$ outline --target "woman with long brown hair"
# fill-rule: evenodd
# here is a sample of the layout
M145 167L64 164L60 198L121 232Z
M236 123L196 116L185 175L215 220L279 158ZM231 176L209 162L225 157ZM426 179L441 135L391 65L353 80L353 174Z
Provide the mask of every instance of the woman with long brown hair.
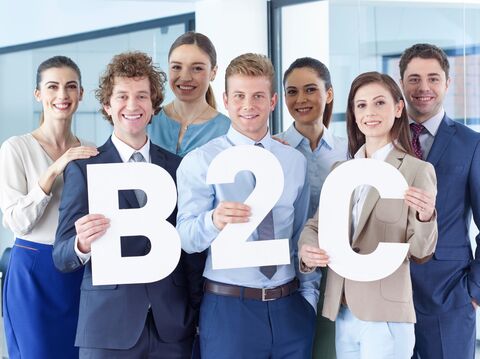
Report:
M410 243L409 253L398 269L388 277L375 281L361 282L344 278L329 268L323 310L323 315L336 323L336 350L338 358L360 358L364 359L387 358L408 359L413 354L415 313L413 304L409 265L410 260L421 262L426 260L434 253L437 237L437 231L435 210L436 178L432 165L413 156L410 143L408 121L403 97L398 86L390 76L375 72L369 72L360 75L353 81L348 98L347 119L347 128L349 143L349 154L351 158L369 158L386 162L397 168L405 178L409 186L403 201L395 201L379 198L378 192L368 185L359 186L352 195L350 238L352 249L359 254L368 254L374 251L380 242ZM318 211L316 216L307 223L299 241L301 267L306 272L313 271L316 267L328 265L328 254L318 247Z

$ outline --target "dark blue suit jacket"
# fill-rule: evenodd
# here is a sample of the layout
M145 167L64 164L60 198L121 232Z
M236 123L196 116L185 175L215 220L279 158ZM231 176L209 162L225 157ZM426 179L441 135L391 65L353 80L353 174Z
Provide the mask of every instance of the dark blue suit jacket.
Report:
M129 349L136 343L144 327L148 309L150 303L160 338L165 342L180 342L191 343L195 332L197 313L202 294L204 257L188 255L182 251L181 258L176 268L168 277L156 282L144 284L114 285L92 286L91 260L87 262L81 287L81 294L79 316L75 346L116 349ZM53 253L54 263L61 272L69 272L77 270L83 266L73 249L76 234L74 222L88 213L87 182L86 164L93 164L122 162L119 154L110 139L99 149L99 154L91 159L74 161L67 166L64 173L64 187L59 212L59 221ZM151 143L150 152L152 163L160 166L167 170L175 181L176 171L181 158ZM127 241L122 242L122 255L143 255L149 252L150 242L143 237L129 237ZM119 197L120 208L139 208L138 203L133 191L122 191ZM169 218L169 222L175 225L176 209Z
M445 115L439 128L428 156L427 161L433 164L436 171L438 192L436 201L438 230L438 241L434 256L430 261L424 264L411 263L411 272L415 307L418 312L425 314L436 314L443 313L470 303L472 297L480 304L480 235L476 236L477 248L473 257L469 237L469 230L472 214L478 228L480 225L480 134L457 122L453 121Z

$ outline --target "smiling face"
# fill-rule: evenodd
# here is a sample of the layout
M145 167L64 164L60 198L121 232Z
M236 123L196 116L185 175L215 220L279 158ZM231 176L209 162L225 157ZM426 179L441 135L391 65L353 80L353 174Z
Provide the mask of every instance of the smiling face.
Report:
M322 119L326 104L331 103L333 99L333 88L325 89L325 82L319 77L315 71L307 67L294 69L287 77L285 83L285 99L288 110L295 121L303 124L322 123Z
M194 101L205 97L209 84L215 77L216 71L216 67L213 68L208 55L197 46L193 45L182 45L174 49L171 54L169 60L169 84L176 97L182 101Z
M152 104L149 79L145 77L141 78L135 78L115 77L113 89L109 104L104 106L104 109L111 118L113 122L115 135L121 140L132 148L139 149L146 143L146 127L154 114Z
M255 141L261 140L267 133L269 116L276 104L277 100L277 94L271 94L271 84L270 79L264 76L248 76L236 74L227 78L227 91L223 96L225 107L228 111L233 127L238 131L244 135Z
M41 74L41 81L38 89L35 89L34 94L36 100L42 103L44 118L47 121L51 119L64 120L71 119L78 106L79 102L82 98L83 92L78 75L74 70L68 67L54 67L44 70Z
M401 82L403 90L408 106L408 113L412 119L419 123L426 121L435 115L441 110L444 98L446 94L450 80L446 78L446 75L437 59L426 59L415 57L408 64L406 68Z
M386 87L378 83L369 83L359 88L356 93L353 99L353 104L355 121L359 129L365 136L367 144L370 140L375 140L378 145L378 148L391 142L391 137L390 132L393 126L395 120L401 116L404 105L403 101L395 102L393 97Z

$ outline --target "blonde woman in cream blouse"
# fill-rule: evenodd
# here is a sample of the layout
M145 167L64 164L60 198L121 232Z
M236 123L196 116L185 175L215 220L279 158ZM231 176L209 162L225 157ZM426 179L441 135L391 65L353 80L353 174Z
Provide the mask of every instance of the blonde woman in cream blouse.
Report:
M97 155L97 149L76 138L71 131L72 117L82 97L81 76L78 66L68 57L56 56L45 61L38 67L35 94L35 99L43 104L41 126L31 133L10 138L3 143L0 149L0 204L3 215L3 225L11 230L16 238L12 251L4 289L4 324L10 358L30 358L43 359L78 358L78 348L74 347L82 273L62 274L55 269L52 258L52 250L58 218L58 209L63 183L62 171L70 161Z

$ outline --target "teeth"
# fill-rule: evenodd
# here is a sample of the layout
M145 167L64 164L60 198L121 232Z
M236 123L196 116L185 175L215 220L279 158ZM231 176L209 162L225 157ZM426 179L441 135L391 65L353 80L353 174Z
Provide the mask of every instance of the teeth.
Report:
M192 86L179 85L178 87L182 90L191 90L195 88Z
M141 116L140 114L136 115L125 115L124 113L123 117L128 120L136 120L140 118Z
M54 104L54 107L59 109L63 110L69 107L69 104Z
M431 97L416 97L415 99L418 101L429 101L433 98Z
M256 115L242 115L243 118L248 119L252 119L256 117Z
M365 122L366 125L375 125L380 124L380 121L368 121L370 122Z
M311 108L300 108L295 111L302 112L307 112L311 110Z

